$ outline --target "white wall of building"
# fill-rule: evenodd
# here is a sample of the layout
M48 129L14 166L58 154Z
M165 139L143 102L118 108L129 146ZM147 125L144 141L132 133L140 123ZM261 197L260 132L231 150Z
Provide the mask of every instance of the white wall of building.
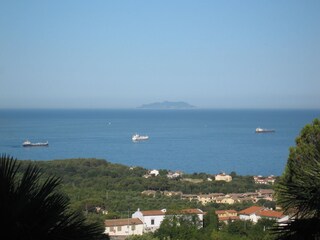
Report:
M161 215L159 216L144 216L144 220L143 221L145 225L146 229L146 231L150 231L154 232L155 230L159 229L159 228L161 224L164 219L165 215Z
M140 224L136 225L126 225L122 226L106 227L105 229L105 233L108 234L110 235L108 236L123 236L138 235L142 235L143 233L143 228L144 230L143 224Z
M151 215L150 212L146 215L138 209L139 210L132 214L132 218L139 218L143 223L144 228L144 232L153 232L160 228L160 226L166 215L166 209L163 209L159 211L155 214ZM197 215L201 224L200 228L201 227L203 227L203 214L202 210L197 211ZM185 215L188 216L189 214Z
M261 216L257 216L256 214L252 214L248 215L239 215L241 221L242 220L249 220L253 222L253 223L257 223L260 217Z

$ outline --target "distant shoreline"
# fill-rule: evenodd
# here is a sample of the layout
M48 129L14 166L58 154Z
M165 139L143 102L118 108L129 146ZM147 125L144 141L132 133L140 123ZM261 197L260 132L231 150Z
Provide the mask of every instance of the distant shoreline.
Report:
M167 109L177 110L188 109L192 109L197 108L194 106L189 104L189 103L181 101L177 102L164 101L162 102L157 102L146 104L144 104L138 107L140 109L163 109L163 110Z
M22 159L17 159L18 161L41 162L45 162L64 161L68 161L73 160L71 161L78 160L95 160L104 161L111 164L120 165L124 167L131 168L141 168L147 170L162 170L170 172L174 172L178 171L182 172L187 175L200 174L215 175L220 173L216 172L218 173L199 172L187 172L178 170L166 169L147 168L142 166L131 166L121 163L113 162L106 159L90 157L81 157L77 158L72 158L58 159L42 160ZM259 174L240 174L236 172L238 171L232 171L228 173L227 172L225 173L229 175L233 172L238 176L247 176L251 177L256 176L263 176ZM268 175L276 177L280 177L278 175L268 174ZM16 158L14 156L10 155L11 156L14 158Z
M52 111L97 111L95 110L102 111L107 111L109 110L120 111L124 110L129 111L150 110L187 110L196 111L200 110L217 111L319 111L320 113L320 108L275 108L222 108L211 108L199 107L187 109L146 109L137 107L133 107L131 108L0 108L0 111Z

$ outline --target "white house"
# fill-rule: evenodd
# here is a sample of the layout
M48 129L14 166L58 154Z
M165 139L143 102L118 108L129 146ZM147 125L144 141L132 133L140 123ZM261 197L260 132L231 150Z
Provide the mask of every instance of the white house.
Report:
M288 215L284 215L283 212L279 211L270 210L263 207L256 206L252 206L239 212L239 216L241 220L250 220L254 223L257 223L259 219L265 218L277 221L279 223L287 221L289 218L289 216Z
M159 175L159 171L157 170L152 170L148 173L152 176L158 176Z
M289 216L288 215L284 215L283 212L280 211L268 210L269 209L265 209L261 211L256 214L261 218L265 218L269 219L274 220L279 223L287 222L289 220Z
M137 218L141 220L143 224L144 228L144 232L153 232L157 230L166 216L177 215L184 216L197 215L199 220L200 226L198 227L203 227L203 216L204 214L202 210L198 209L185 209L177 211L174 211L168 214L166 209L158 210L154 210L142 211L141 212L139 208L135 213L132 214L132 218Z
M166 213L166 209L158 210L154 210L142 211L141 212L139 208L135 213L132 214L132 218L137 218L141 220L143 224L145 233L146 232L153 232L159 228L164 218Z
M143 224L141 220L137 218L129 218L125 219L119 219L105 220L105 234L109 234L110 237L113 238L117 237L118 238L124 237L132 235L142 235L143 233Z
M264 209L264 207L256 206L252 206L246 209L242 210L238 213L241 220L250 220L255 223L258 221L258 217L256 213Z

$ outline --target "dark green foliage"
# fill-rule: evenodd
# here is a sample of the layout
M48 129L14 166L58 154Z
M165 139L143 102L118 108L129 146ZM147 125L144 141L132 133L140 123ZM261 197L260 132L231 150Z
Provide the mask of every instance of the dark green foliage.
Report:
M247 236L248 234L248 230L252 228L253 225L252 222L248 221L246 221L236 220L238 221L230 222L225 226L223 230L233 235Z
M181 191L184 193L205 193L220 192L224 193L254 191L261 187L254 184L252 176L238 176L234 174L235 177L233 181L228 183L224 182L211 181L206 181L207 177L212 176L204 173L196 174L185 174L184 177L189 178L201 178L202 183L196 183L175 179L166 178L167 170L160 170L160 176L148 178L142 177L147 173L147 169L136 167L131 168L123 165L110 163L104 160L92 159L68 159L64 160L42 161L33 161L32 163L42 168L44 173L46 174L59 176L62 180L62 189L70 197L72 209L82 211L86 210L86 206L99 206L120 216L123 211L130 211L131 214L139 208L144 210L165 208L170 209L195 208L202 208L202 206L196 202L191 202L179 199L179 196L173 197L164 197L159 191ZM145 190L157 190L156 196L145 196L140 193ZM222 210L230 206L215 204L209 204ZM239 204L234 207L240 210L251 204ZM21 161L22 170L32 161Z
M59 178L55 177L47 177L40 183L41 172L39 168L31 164L27 165L22 173L18 175L20 164L10 156L2 155L0 161L0 197L1 217L3 220L1 226L1 231L2 239L45 239L50 240L65 239L107 239L107 237L103 232L104 229L96 223L86 223L84 216L78 213L69 211L69 199L64 195L56 190L61 183Z
M154 237L152 233L146 233L142 235L135 235L127 237L126 240L159 240L158 238Z
M165 218L161 224L159 229L155 232L154 236L155 236L161 240L170 239L175 240L182 239L186 240L199 239L199 234L198 227L200 223L198 218L195 214L195 216L184 216L174 215L172 216L165 217Z
M272 235L272 233L270 229L274 226L275 222L275 221L267 219L261 219L257 222L259 223L254 224L250 221L246 221L238 220L233 222L229 222L229 223L221 226L220 232L214 231L214 235L216 235L216 239L235 239L258 240L269 240L274 239ZM220 238L217 237L220 236Z
M102 228L104 219L125 218L129 216L139 208L143 210L158 209L164 208L174 210L189 208L199 208L205 211L214 213L214 209L230 209L230 205L226 204L210 204L203 206L196 202L191 202L187 200L181 200L180 196L170 197L163 196L160 191L181 191L184 193L192 193L196 194L218 192L226 193L237 192L251 192L262 187L254 184L252 176L239 176L233 173L233 181L228 183L221 181L207 181L207 178L213 176L205 173L185 174L182 179L168 179L166 175L168 171L164 170L160 170L160 176L147 178L142 177L147 173L147 169L136 167L132 168L118 164L113 164L104 160L90 159L68 159L64 160L42 161L19 161L20 167L17 174L22 174L27 168L30 163L42 168L44 174L39 178L39 182L44 182L46 178L52 175L60 177L62 183L58 185L59 189L70 197L71 209L84 213L88 222L93 223L99 221ZM251 232L245 232L245 234L231 233L225 230L217 232L218 226L216 215L207 214L204 220L204 228L199 229L195 226L189 227L190 221L186 223L183 219L175 220L179 222L170 226L174 231L176 239L212 239L212 234L214 233L229 237L224 239L255 239L250 237ZM241 210L252 205L252 203L241 203L232 205L232 209ZM107 216L94 211L97 206L101 207L109 212ZM147 196L140 193L145 190L156 190L155 196ZM145 239L153 239L154 236L146 235ZM184 181L183 178L188 178L197 181ZM264 232L260 235L267 236ZM272 186L264 186L270 188Z
M200 239L210 239L210 237L213 231L217 231L219 227L219 223L217 215L215 214L215 210L211 208L210 208L206 210L206 213L203 220L203 228L199 231L202 236L204 236Z
M265 207L269 209L276 209L276 202L272 201L269 201L264 199L260 199L257 203L257 205Z
M270 186L258 186L254 184L252 176L238 176L236 175L232 182L227 183L222 181L206 181L206 179L212 175L203 173L185 174L183 177L204 180L200 183L194 183L186 181L170 180L166 177L167 170L160 170L160 177L143 178L147 171L148 170L140 167L129 168L129 167L123 165L110 163L104 160L90 159L68 159L64 160L42 161L37 161L33 163L40 166L47 174L53 174L62 178L63 183L72 185L75 187L90 187L101 190L115 190L136 191L153 190L162 191L166 190L171 191L181 191L186 194L199 193L207 193L218 192L227 193L252 192L259 188L265 187L270 188ZM29 161L22 161L22 166L26 165Z
M208 209L207 213L204 217L204 222L203 227L207 230L209 231L218 230L219 223L218 222L218 218L214 211L214 209Z
M319 119L315 119L312 124L307 124L302 130L296 140L296 146L291 148L285 171L276 187L276 192L278 200L278 204L282 206L286 213L290 214L294 220L286 225L281 225L276 229L279 234L278 239L315 239L320 237L320 123Z
M256 224L251 226L252 227L248 229L248 235L249 239L256 240L269 240L274 239L274 237L271 230L274 226L277 223L273 220L267 219L260 219Z
M248 238L244 236L237 235L233 235L227 232L221 231L213 231L211 235L211 238L209 239L216 240L248 240Z

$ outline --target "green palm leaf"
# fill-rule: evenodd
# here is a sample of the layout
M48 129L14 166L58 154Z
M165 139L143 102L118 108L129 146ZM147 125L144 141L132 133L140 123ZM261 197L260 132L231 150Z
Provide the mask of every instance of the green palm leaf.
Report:
M23 173L19 175L20 164L18 164L16 159L6 155L2 155L0 159L0 206L2 210L1 217L5 219L1 233L4 236L10 236L9 239L33 239L62 240L75 239L79 240L94 239L109 239L103 232L103 229L97 224L87 224L83 215L69 210L69 198L57 190L62 181L56 177L48 177L41 183L42 175L39 168L30 164Z

